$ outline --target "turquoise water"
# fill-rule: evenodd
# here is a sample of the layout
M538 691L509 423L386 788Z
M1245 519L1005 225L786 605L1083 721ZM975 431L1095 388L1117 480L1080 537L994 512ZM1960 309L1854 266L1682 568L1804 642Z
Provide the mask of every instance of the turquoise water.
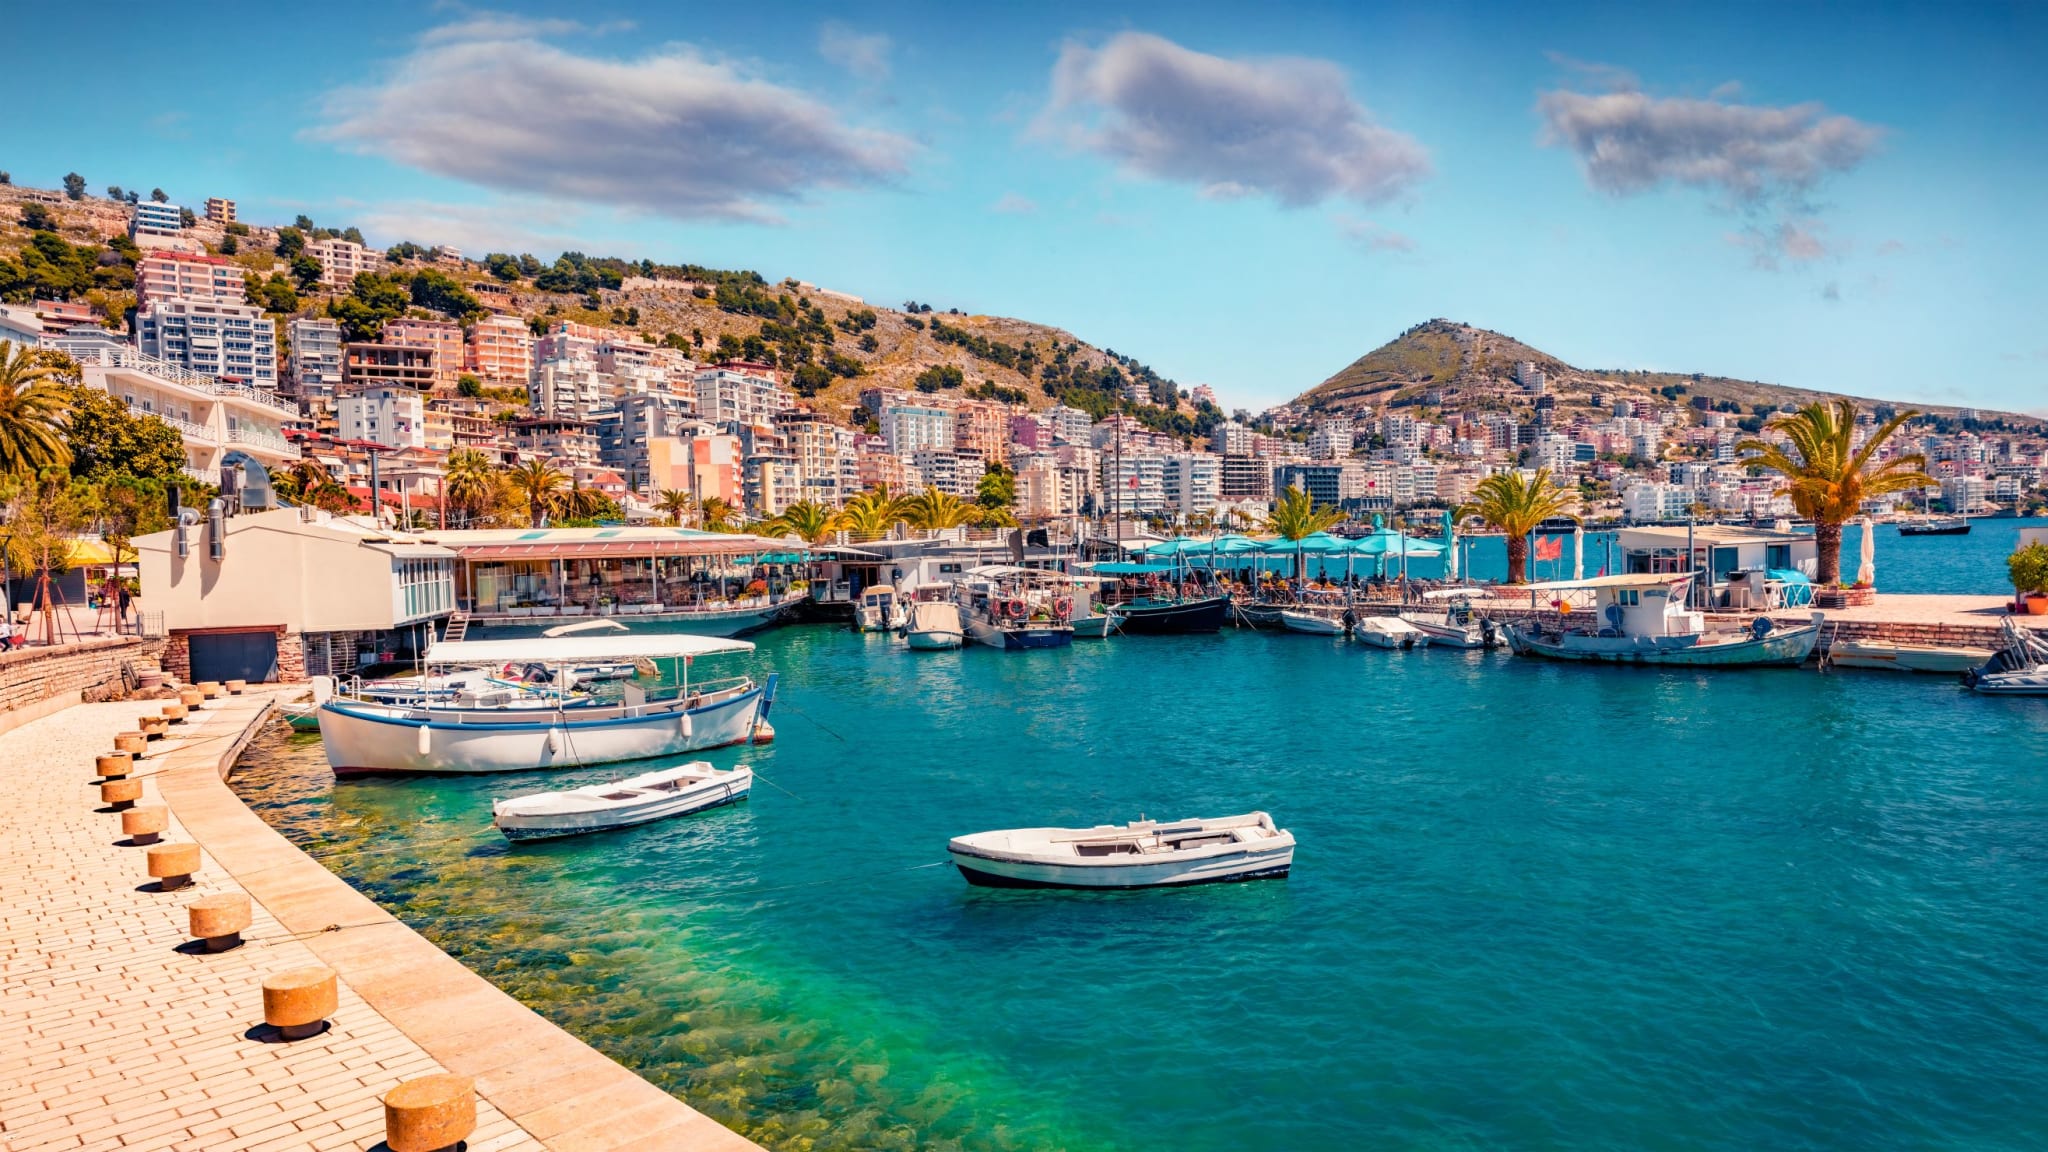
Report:
M1043 653L909 653L888 639L811 626L764 635L752 663L784 674L773 748L711 754L766 774L747 805L617 834L512 850L482 829L491 796L614 775L331 782L313 745L272 736L248 757L235 785L271 821L454 954L575 1033L772 1148L1579 1149L2041 1149L2048 1128L2048 701L1976 699L1945 680L1807 670L1706 673L1558 666L1498 654L1390 653L1285 633L1112 640ZM939 862L949 835L996 827L1229 813L1267 808L1301 839L1294 876L1282 882L1096 896L972 890Z

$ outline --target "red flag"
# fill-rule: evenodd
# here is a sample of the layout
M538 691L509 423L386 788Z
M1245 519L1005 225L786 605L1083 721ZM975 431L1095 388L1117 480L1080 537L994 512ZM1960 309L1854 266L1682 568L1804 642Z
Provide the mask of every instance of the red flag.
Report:
M1556 561L1561 559L1563 544L1562 536L1539 536L1535 542L1534 558L1539 561Z

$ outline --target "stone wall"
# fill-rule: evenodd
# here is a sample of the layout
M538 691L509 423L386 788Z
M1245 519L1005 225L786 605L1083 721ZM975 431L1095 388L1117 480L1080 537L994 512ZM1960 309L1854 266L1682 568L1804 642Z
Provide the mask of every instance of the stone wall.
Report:
M131 637L104 637L48 648L28 648L0 654L0 713L70 693L92 695L120 686L122 664L130 664L136 671L161 669L166 641Z
M306 677L304 644L301 634L288 632L282 624L275 627L277 642L278 681L287 683L303 681ZM165 670L182 681L191 682L189 637L195 633L185 630L171 632L165 642L163 665ZM267 631L271 629L224 629L216 631L231 632Z

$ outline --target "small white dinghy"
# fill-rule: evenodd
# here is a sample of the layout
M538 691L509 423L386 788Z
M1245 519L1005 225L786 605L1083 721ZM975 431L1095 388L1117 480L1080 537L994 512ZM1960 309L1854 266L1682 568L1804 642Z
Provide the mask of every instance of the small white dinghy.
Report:
M1281 610L1278 615L1285 630L1305 634L1332 636L1342 636L1348 629L1341 615L1327 610L1312 610L1291 608Z
M1396 617L1367 616L1356 620L1353 631L1354 638L1371 645L1387 649L1410 649L1427 645L1429 636L1409 621Z
M1125 825L1088 828L1029 828L984 832L951 839L948 852L965 879L975 886L1011 888L1128 889L1286 877L1296 843L1291 833L1277 828L1269 814L1260 811L1242 815L1164 823L1144 819Z
M726 771L716 770L707 762L695 761L607 784L557 792L549 792L493 801L494 823L507 838L514 841L559 837L621 828L716 807L747 797L751 784L751 769L741 767Z

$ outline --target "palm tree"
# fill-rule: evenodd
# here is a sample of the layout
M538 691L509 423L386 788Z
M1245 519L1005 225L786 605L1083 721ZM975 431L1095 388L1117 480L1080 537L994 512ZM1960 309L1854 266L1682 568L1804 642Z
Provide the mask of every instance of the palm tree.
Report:
M902 507L902 518L914 528L935 531L959 527L972 521L975 515L974 507L954 496L941 490L929 488L919 494L904 501Z
M1475 486L1470 511L1505 534L1508 562L1508 582L1518 584L1525 581L1529 534L1546 519L1564 513L1576 504L1576 494L1551 482L1549 468L1540 468L1527 480L1520 471L1511 470L1487 476Z
M1316 506L1307 491L1295 486L1289 486L1275 503L1264 525L1265 529L1289 540L1297 541L1341 523L1346 517L1342 511L1329 505Z
M1855 445L1857 405L1847 398L1807 405L1796 412L1774 417L1765 427L1786 437L1784 445L1751 438L1738 443L1737 452L1757 452L1747 463L1779 474L1786 482L1775 494L1789 495L1796 511L1814 523L1818 554L1816 581L1822 585L1839 583L1842 527L1868 499L1934 484L1924 471L1926 460L1921 453L1904 453L1872 466L1877 451L1902 426L1920 414L1912 411L1896 414L1877 428L1859 449Z
M443 489L447 500L461 512L464 523L491 504L497 488L497 480L488 455L471 447L450 452L443 480Z
M702 528L713 531L730 531L733 519L738 515L738 510L727 500L716 496L704 498L700 503L700 517Z
M875 540L887 535L893 526L903 518L902 501L890 495L885 485L862 493L848 500L841 513L841 525L856 540Z
M333 482L331 476L319 462L309 457L300 457L292 463L289 469L273 476L273 485L278 494L284 498L302 504L311 503L311 496L321 485Z
M562 495L560 505L565 517L573 519L594 519L606 517L615 510L615 503L599 489L584 487L572 480L570 490Z
M526 504L531 527L539 528L546 518L559 510L567 477L545 461L536 459L510 469L509 478L513 489Z
M30 477L47 468L69 466L71 453L64 439L68 403L56 368L42 350L27 344L17 345L0 339L0 475Z
M664 489L659 491L655 507L665 515L670 525L681 526L695 502L691 493L684 490Z
M767 530L778 535L794 535L808 544L816 545L841 526L839 512L820 503L806 500L791 505L780 514L767 522Z

